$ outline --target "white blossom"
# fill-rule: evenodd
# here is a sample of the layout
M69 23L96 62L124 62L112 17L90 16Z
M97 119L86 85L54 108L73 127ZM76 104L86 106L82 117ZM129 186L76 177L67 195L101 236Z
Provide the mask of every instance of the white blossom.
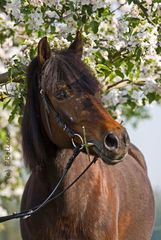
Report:
M54 6L55 7L60 10L62 9L62 7L61 0L44 0L44 2L47 6L52 7Z
M106 104L104 105L111 106L115 106L121 102L121 98L122 98L120 94L120 91L118 89L114 89L112 90L107 94L103 96L102 101Z
M130 13L131 15L132 11L133 3L130 4L130 5L124 0L120 0L120 4L122 4L121 10L122 12L128 14L126 13Z
M34 6L42 6L44 3L44 1L42 0L29 0L29 3Z
M41 26L42 26L44 22L42 12L38 9L37 9L29 15L29 19L28 23L31 29L34 30L39 30Z
M66 32L67 28L67 23L60 22L56 22L52 25L54 25L56 29L56 33L57 31L60 35L62 32Z
M122 108L121 106L117 106L117 109L115 110L116 120L120 123L121 123L125 120L124 119Z
M17 196L22 196L24 189L24 187L20 186L18 187L14 190L14 195Z
M142 102L144 95L142 91L137 90L133 90L132 95L131 93L131 98L135 101L138 106L142 106Z
M12 193L11 186L8 186L8 185L2 190L1 191L1 197L11 197L12 195Z
M159 87L155 80L151 78L147 78L143 87L144 93L146 94L156 92L159 90Z
M48 10L49 11L45 11L47 12L45 13L47 17L51 18L55 18L58 19L59 18L58 14L54 11Z
M7 1L7 3L5 7L7 13L12 14L16 20L20 20L21 21L23 17L23 16L20 10L21 6L21 0L9 0L11 1Z
M92 2L89 0L84 0L80 1L76 1L82 5L88 5ZM74 2L76 2L75 0Z
M91 2L92 5L93 3L93 11L97 11L95 10L106 7L108 4L109 6L110 1L104 0L97 1L93 0Z

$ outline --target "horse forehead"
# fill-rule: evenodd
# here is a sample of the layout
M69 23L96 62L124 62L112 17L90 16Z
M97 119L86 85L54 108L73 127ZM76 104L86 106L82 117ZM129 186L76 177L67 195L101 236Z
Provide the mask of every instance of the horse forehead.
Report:
M54 83L60 86L66 85L75 87L74 86L76 85L80 78L80 72L72 66L69 65L71 64L67 62L60 59L60 61L52 57L50 58L52 59L47 60L42 69L41 76L42 81L46 84L50 82L52 84Z
M46 62L43 67L41 74L41 78L42 86L47 87L49 91L50 89L55 90L55 87L59 88L67 86L68 87L76 93L77 92L87 92L93 95L97 92L99 88L99 84L98 82L93 75L89 72L88 71L84 65L80 62L76 63L74 59L73 61L69 55L69 59L68 60L68 56L64 56L60 54L56 54L54 53ZM80 63L80 67L77 65Z

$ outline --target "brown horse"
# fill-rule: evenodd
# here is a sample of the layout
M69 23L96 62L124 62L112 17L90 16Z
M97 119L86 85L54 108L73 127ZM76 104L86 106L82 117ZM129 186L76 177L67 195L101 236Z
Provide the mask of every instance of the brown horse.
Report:
M31 63L28 70L28 93L26 105L24 113L22 130L24 158L31 171L31 175L26 185L23 196L21 209L25 210L42 203L52 190L61 176L65 165L68 159L72 154L72 144L70 138L64 128L63 130L56 120L55 115L51 113L48 114L40 93L40 89L46 95L55 110L67 124L67 125L77 133L79 137L74 138L75 145L80 144L80 138L84 136L84 130L87 141L94 144L88 148L91 157L94 155L99 157L95 164L91 166L88 170L76 184L72 188L59 198L53 201L29 218L21 220L21 231L23 240L147 240L151 239L154 217L154 201L151 186L147 175L147 171L143 155L136 147L129 142L129 138L125 128L115 121L103 107L100 100L100 87L98 82L81 60L82 52L83 51L81 34L78 32L74 41L68 49L60 51L51 51L46 38L41 39L38 46L38 55ZM85 151L80 153L74 162L66 178L61 186L61 191L65 188L80 174L89 163L88 155Z

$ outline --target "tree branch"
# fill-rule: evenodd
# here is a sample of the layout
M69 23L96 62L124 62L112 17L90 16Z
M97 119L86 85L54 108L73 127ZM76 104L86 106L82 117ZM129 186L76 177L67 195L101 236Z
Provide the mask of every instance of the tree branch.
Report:
M126 80L122 80L112 84L108 85L107 84L106 91L106 92L110 91L110 90L118 88L122 88L126 86L130 81L129 79L124 79Z
M133 85L140 87L144 85L145 83L145 81L143 80L137 81L133 81L133 82L128 79L123 79L125 80L121 80L117 82L110 85L107 85L106 89L103 91L108 92L111 90L120 88L119 89L126 87L128 84L132 83L130 84Z

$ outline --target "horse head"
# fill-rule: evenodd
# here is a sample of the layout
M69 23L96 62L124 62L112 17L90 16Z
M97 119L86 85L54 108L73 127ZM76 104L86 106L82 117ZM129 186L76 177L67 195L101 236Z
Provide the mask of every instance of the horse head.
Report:
M55 50L51 50L46 37L41 39L38 45L38 55L37 57L41 68L40 79L40 88L48 98L56 113L58 113L71 130L77 133L74 139L74 144L79 144L81 135L81 139L86 138L87 142L92 143L89 149L90 154L98 155L105 162L109 164L113 164L121 161L124 157L128 150L129 138L126 129L120 124L112 118L101 102L100 93L100 84L87 67L81 60L82 56L83 48L81 33L77 32L75 39L68 49L59 51ZM41 116L44 127L51 141L60 148L71 148L72 144L70 138L64 129L60 127L53 114L48 115L51 131L52 134L49 134L49 130L46 118L45 108L43 104L41 104Z

